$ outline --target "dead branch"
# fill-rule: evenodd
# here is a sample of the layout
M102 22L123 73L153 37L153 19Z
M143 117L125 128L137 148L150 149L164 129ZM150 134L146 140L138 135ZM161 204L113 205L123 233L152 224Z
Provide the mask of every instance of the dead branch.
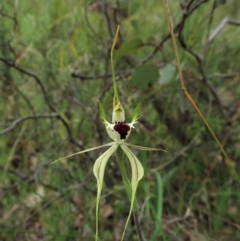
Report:
M59 114L57 110L54 106L50 101L48 97L47 92L41 80L37 75L30 72L22 68L15 64L15 62L11 62L6 59L2 57L0 57L0 61L4 63L6 65L17 70L19 72L32 78L36 81L40 88L43 94L44 99L46 103L49 108L53 113L57 113L57 118L61 121L65 128L68 134L68 137L71 143L75 144L77 146L82 149L84 149L82 145L73 138L72 132L70 127L67 121L63 116Z
M0 130L0 135L3 135L11 131L20 124L25 121L31 119L38 119L53 118L57 118L58 116L58 114L57 113L53 113L51 114L47 114L35 115L31 115L23 117L21 117L12 122L8 127L1 131Z
M227 17L226 17L222 19L222 20L219 24L214 30L209 37L205 40L203 44L200 52L202 57L205 53L207 48L221 32L225 27L227 25L240 26L240 21L238 21L231 19Z

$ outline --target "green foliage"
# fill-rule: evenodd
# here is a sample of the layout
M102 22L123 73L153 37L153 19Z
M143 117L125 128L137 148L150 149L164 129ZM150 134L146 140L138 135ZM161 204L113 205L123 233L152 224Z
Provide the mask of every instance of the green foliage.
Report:
M131 40L125 43L117 52L117 56L123 56L133 54L135 54L139 48L143 45L143 43L141 39L135 39Z
M166 64L161 70L161 75L160 73L161 79L161 83L164 84L169 84L174 78L175 76L176 78L177 72L176 67L171 64Z
M62 0L38 1L1 1L0 12L0 132L13 125L14 121L27 116L43 116L18 122L10 131L0 135L0 240L93 240L95 231L95 214L96 190L95 179L92 173L94 162L105 150L98 149L91 153L84 153L51 165L55 159L108 142L102 121L99 117L98 104L103 103L106 113L101 110L101 117L110 116L112 111L112 93L109 52L112 40L112 35L105 15L89 9L88 1L66 1ZM147 240L153 241L162 239L167 241L188 239L208 241L213 240L239 240L240 200L239 187L222 156L197 115L185 100L178 83L172 46L169 39L159 45L168 34L166 17L162 1L119 1L120 8L128 7L128 18L118 18L121 26L121 37L114 58L117 84L120 88L118 94L128 117L136 104L141 102L141 117L128 142L138 145L166 149L168 153L135 151L144 168L144 178L139 182L138 197L142 230ZM236 171L240 173L239 164L240 153L239 130L239 44L236 37L240 32L239 26L227 25L205 49L201 48L206 40L214 31L225 16L239 21L239 0L228 1L219 1L212 14L213 1L206 1L186 19L182 33L189 48L198 54L203 54L203 66L207 79L203 79L198 61L178 43L181 64L188 91L197 103L233 161ZM110 160L105 177L100 209L100 221L99 232L104 241L114 240L122 233L121 224L125 222L130 204L124 189L117 163ZM170 1L170 5L174 26L180 21L185 10L180 8L179 1ZM4 63L2 59L38 77L45 90L45 94L36 79ZM126 234L126 240L136 240L134 228L131 224ZM132 116L137 117L140 110L138 105ZM117 7L117 1L108 1L113 7ZM131 65L130 56L138 65ZM189 208L191 215L184 216ZM218 95L221 106L213 93ZM162 221L163 227L157 226Z
M155 83L156 83L159 77L159 70L157 66L153 64L144 64L135 68L132 74L132 83L138 88L142 89L146 89L150 87Z

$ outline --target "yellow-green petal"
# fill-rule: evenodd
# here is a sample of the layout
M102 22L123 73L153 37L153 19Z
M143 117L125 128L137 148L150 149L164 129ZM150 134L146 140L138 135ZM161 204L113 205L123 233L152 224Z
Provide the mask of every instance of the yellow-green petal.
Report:
M141 104L139 103L134 110L132 114L132 122L134 122L135 123L138 119L140 114L141 108Z
M145 151L161 151L166 152L166 150L158 148L147 147L135 145L130 143L125 142L125 145L129 146L133 148Z
M81 154L92 151L98 149L109 146L113 145L115 142L112 142L105 144L95 147L91 148L78 152L74 153L64 157L58 159L52 162L52 164L56 163L57 162L71 157L76 155Z
M124 152L127 156L130 162L131 166L132 174L131 185L132 189L131 198L131 204L129 213L124 229L122 236L121 241L123 241L127 226L129 222L133 208L134 202L135 197L138 185L139 180L143 177L144 173L144 170L142 165L138 159L126 145L122 144L121 147Z
M100 115L103 120L106 121L106 117L104 108L102 104L100 102L99 105Z
M114 143L111 147L100 156L96 161L93 168L93 172L97 180L97 191L96 210L96 236L95 240L97 241L98 239L98 217L99 209L100 197L103 184L103 181L106 164L109 159L114 152L115 152L118 147L118 145Z

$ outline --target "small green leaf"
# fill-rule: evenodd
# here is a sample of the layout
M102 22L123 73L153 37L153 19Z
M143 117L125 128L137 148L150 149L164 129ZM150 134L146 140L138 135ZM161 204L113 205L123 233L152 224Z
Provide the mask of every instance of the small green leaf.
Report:
M156 177L157 185L156 184L157 190L157 202L155 207L153 211L153 215L156 217L154 217L157 222L155 222L155 229L153 235L153 240L157 240L157 238L159 235L159 233L162 233L162 220L163 202L163 181L161 176L159 172L158 171L154 171Z
M162 69L161 67L160 76L161 76L160 81L163 84L167 84L172 81L177 74L177 70L176 66L175 66L171 64L166 64Z
M117 51L116 55L119 56L124 56L136 53L139 48L143 45L143 43L141 39L133 39L128 42L127 42Z
M150 87L156 82L158 81L159 77L159 70L157 66L153 64L144 64L137 67L133 70L132 77L132 83L137 87L142 89L146 89Z
M139 116L141 109L141 103L139 103L134 110L132 116L132 122L135 122L139 117Z

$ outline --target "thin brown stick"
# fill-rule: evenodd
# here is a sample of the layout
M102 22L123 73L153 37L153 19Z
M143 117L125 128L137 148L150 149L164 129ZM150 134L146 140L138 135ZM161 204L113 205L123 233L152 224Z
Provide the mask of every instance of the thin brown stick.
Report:
M169 6L168 5L168 1L166 0L164 0L166 12L168 21L168 25L170 32L172 42L175 56L177 64L177 67L178 71L180 80L181 88L184 91L186 91L185 83L184 82L181 68L179 63L180 63L179 57L178 55L176 42L175 40L173 26L170 14Z
M21 123L27 120L32 119L40 119L47 118L45 119L50 118L57 118L58 116L58 114L57 113L53 113L51 114L47 114L35 115L31 115L18 118L14 121L6 128L4 130L0 131L0 135L3 135L11 131Z
M183 91L186 97L190 103L194 108L206 126L208 130L219 147L221 151L226 159L229 166L236 178L239 182L240 184L240 178L235 168L234 169L234 165L230 158L228 156L222 145L215 134L205 118L201 111L196 104L190 95L187 91L185 85L184 80L181 69L178 55L176 42L172 25L171 17L168 2L168 0L164 0L164 3L168 21L168 25L171 36L173 46L174 50L175 57L177 64L178 71L180 80L181 88Z
M138 210L133 210L133 217L135 226L139 241L144 241L141 229L140 223L139 221L139 217Z

